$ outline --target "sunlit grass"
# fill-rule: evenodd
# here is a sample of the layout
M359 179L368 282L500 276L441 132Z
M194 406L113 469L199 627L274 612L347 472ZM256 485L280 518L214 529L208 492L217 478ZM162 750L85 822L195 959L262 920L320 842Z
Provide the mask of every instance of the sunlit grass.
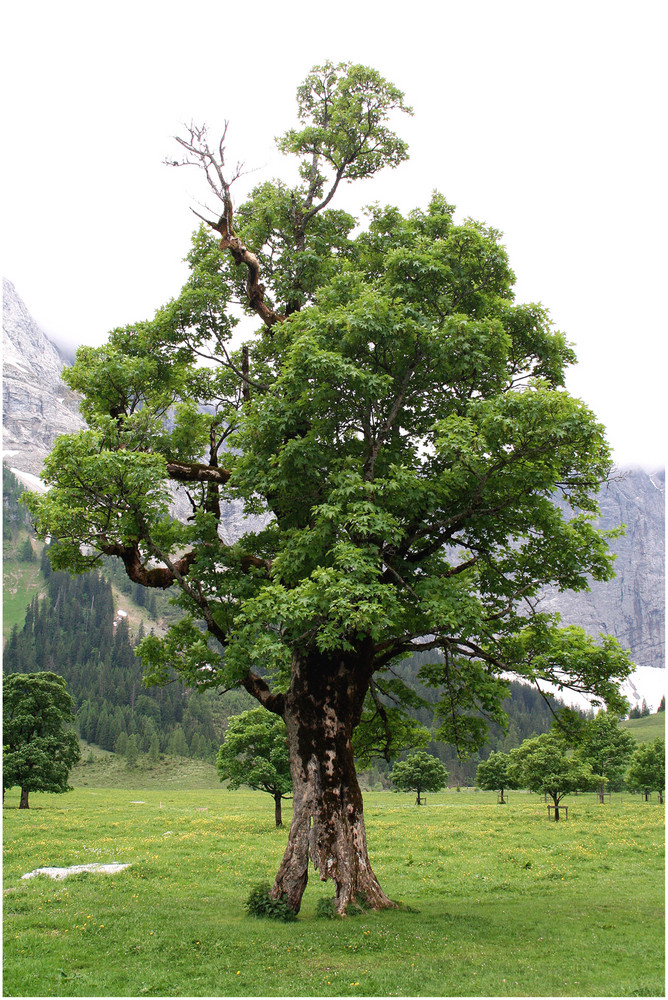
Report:
M666 736L666 716L664 711L635 719L630 719L622 721L622 726L630 731L636 740L640 743L648 742L657 738Z
M624 794L601 806L590 796L570 797L568 822L548 822L545 805L539 797L515 793L507 806L497 806L494 794L453 791L431 796L426 807L416 808L410 795L367 793L366 814L371 859L386 892L419 912L387 912L334 921L315 918L316 902L334 891L312 874L298 923L282 924L247 917L242 904L254 883L272 879L283 851L287 831L274 828L272 798L253 792L105 789L81 788L64 796L31 795L31 810L18 811L18 792L8 792L4 814L5 994L19 996L389 996L597 996L662 995L663 989L663 807ZM20 875L42 866L67 866L92 861L125 861L133 866L117 875L79 875L59 883L43 877L22 881Z

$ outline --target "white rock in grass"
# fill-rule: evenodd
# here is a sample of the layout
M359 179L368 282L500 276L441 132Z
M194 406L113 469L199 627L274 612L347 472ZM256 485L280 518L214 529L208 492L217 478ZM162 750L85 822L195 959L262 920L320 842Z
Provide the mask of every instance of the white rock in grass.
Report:
M47 867L39 868L22 876L22 879L27 879L39 875L46 875L57 880L61 880L72 874L87 872L112 874L121 871L130 866L130 863L90 863L83 865L77 865L64 868L54 867Z

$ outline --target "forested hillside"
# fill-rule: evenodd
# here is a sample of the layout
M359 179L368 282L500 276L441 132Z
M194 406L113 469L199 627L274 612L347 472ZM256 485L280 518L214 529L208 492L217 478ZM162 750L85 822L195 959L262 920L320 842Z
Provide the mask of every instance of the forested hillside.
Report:
M564 706L560 699L550 698L547 703L539 692L527 684L513 681L510 685L509 695L503 702L503 707L508 716L508 725L505 732L496 724L489 724L488 741L482 749L468 758L460 760L454 747L440 742L432 742L427 749L444 763L449 773L449 784L473 785L478 763L493 751L500 750L506 751L517 746L529 736L545 732L549 729L557 709ZM417 654L395 666L396 673L410 684L425 701L434 703L439 694L432 689L421 685L415 679L419 668L433 658L433 654ZM433 713L428 707L412 711L421 723L429 729L433 723Z
M125 740L134 733L140 750L148 751L152 744L157 750L214 761L228 717L252 705L245 692L230 692L222 697L212 692L193 693L176 681L161 688L145 688L142 683L142 667L133 650L153 621L155 628L175 613L166 595L149 593L133 584L109 561L102 572L76 576L52 570L45 545L38 557L25 512L18 500L24 489L3 464L3 520L5 556L10 555L19 577L21 568L29 573L33 595L26 594L27 607L10 631L3 653L4 673L51 670L64 677L75 703L79 736L107 750L123 750ZM135 606L144 616L133 632L128 618L115 613L112 585L128 599L127 607Z
M4 654L6 672L52 670L65 678L77 708L77 727L82 738L107 750L124 748L123 736L136 735L140 750L148 751L155 735L159 751L213 760L223 734L227 716L248 706L244 693L227 694L224 702L214 694L194 694L176 682L161 688L143 688L141 662L134 656L134 648L144 634L143 623L134 637L130 632L127 618L115 618L111 585L99 572L78 577L52 571L45 549L42 555L41 569L45 582L45 596L33 598L27 610L23 628L13 627Z
M176 772L194 781L193 787L215 787L215 758L229 716L252 706L245 692L195 694L176 682L163 688L145 688L142 683L142 667L133 650L153 618L158 630L173 611L165 594L151 595L152 600L136 602L133 586L124 575L113 572L113 562L105 565L103 574L95 573L79 577L53 572L45 550L37 543L22 518L23 509L15 504L23 489L9 473L6 484L4 529L5 582L19 583L13 598L5 587L3 606L23 600L19 623L5 629L3 672L52 670L64 677L75 702L77 731L82 740L101 749L86 755L72 780L72 784L117 784L119 774L135 780L171 783ZM136 753L146 753L138 769L129 770L131 741ZM118 612L119 605L129 610L129 616Z

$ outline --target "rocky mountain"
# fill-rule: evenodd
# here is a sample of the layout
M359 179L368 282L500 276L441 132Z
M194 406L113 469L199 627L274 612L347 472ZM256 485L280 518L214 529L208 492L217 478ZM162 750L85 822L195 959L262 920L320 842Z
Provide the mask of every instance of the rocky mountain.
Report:
M58 434L75 432L84 425L78 410L78 399L61 380L60 375L65 364L64 358L43 332L31 316L10 281L3 279L3 456L11 467L22 473L27 486L35 484L29 480L39 474L44 459Z
M17 478L29 489L40 489L38 477L45 457L51 450L57 436L64 433L73 433L85 426L79 411L79 397L68 388L60 377L66 362L65 358L36 323L10 281L3 278L3 458ZM255 516L245 518L240 502L225 503L222 536L230 544L247 531L261 528L268 519ZM191 510L185 489L174 489L173 516L187 518Z
M601 516L600 526L606 530L625 523L627 534L611 543L616 556L616 578L611 584L592 583L589 593L572 594L544 593L544 609L559 611L564 624L578 624L594 635L604 631L617 637L625 648L630 648L637 664L649 667L664 667L665 655L665 473L634 469L618 471L600 493ZM82 424L76 397L59 378L65 361L32 318L10 282L3 281L3 449L11 469L25 484L33 489L44 458L59 433L76 431ZM239 503L226 504L222 536L228 543L261 524L264 518L245 519ZM184 517L191 513L185 492L178 489L175 496L174 514Z
M656 667L665 666L665 470L650 472L638 468L615 471L610 482L601 489L599 496L601 515L598 526L607 531L621 524L626 526L625 536L611 541L610 546L616 557L615 565L616 577L610 584L592 581L589 593L564 593L546 592L541 610L559 611L564 623L581 625L592 636L602 632L614 635L624 647L631 649L635 663Z

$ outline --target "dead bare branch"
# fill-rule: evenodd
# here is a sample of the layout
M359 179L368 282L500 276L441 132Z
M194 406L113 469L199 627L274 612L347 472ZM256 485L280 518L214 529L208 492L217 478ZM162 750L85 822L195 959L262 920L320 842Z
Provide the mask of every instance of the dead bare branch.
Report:
M175 140L185 151L185 156L180 160L164 160L169 166L196 166L204 171L208 185L222 205L222 212L215 222L193 209L194 214L221 235L220 250L229 250L236 265L244 265L247 270L246 290L249 304L262 320L268 329L285 319L283 315L276 313L266 301L265 286L259 281L260 271L258 259L235 233L233 223L234 219L231 186L243 174L243 164L238 162L228 181L225 171L226 138L229 124L227 120L215 152L209 147L208 126L191 124L185 127L187 136L174 136Z

